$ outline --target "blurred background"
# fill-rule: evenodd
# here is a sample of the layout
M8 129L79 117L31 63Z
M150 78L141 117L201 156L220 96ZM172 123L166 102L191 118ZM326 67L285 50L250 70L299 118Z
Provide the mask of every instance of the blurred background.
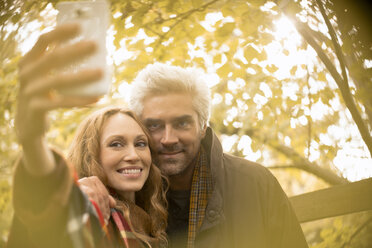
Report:
M113 68L113 84L110 94L101 99L95 108L111 104L126 104L131 83L137 72L148 64L158 61L175 65L200 67L208 74L206 79L212 91L213 106L210 124L222 139L224 151L261 163L273 172L289 196L372 177L372 32L371 3L367 0L284 0L280 1L248 0L111 0L111 24L107 37L110 64ZM21 57L33 46L40 34L51 30L55 25L57 0L42 1L22 0L0 0L0 217L0 248L5 245L12 216L11 191L13 165L20 153L14 131L15 100L18 88L17 79L17 65ZM371 228L371 213L364 212L356 214L310 222L302 224L308 242L311 247L372 247ZM67 148L78 124L93 108L55 111L51 113L51 127L47 137L51 143L63 150Z

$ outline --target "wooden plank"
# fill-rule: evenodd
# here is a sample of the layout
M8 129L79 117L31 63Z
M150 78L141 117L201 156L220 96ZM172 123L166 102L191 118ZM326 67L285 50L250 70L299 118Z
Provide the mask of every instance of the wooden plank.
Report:
M372 210L372 178L371 178L360 181L336 186L325 189L290 197L290 200L300 223L331 217L364 211L368 210Z

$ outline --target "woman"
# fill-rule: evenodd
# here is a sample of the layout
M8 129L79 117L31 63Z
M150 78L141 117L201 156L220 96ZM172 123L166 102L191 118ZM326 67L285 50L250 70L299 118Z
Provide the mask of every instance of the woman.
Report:
M79 127L70 148L68 159L75 167L79 178L97 176L109 190L116 200L116 208L122 210L130 221L129 225L133 226L136 236L146 242L155 243L160 242L166 244L165 225L166 221L165 196L162 186L162 177L159 169L152 163L152 159L155 155L154 148L150 135L143 125L132 112L118 107L110 107L96 112L87 117ZM114 218L109 219L115 222Z
M61 47L57 45L76 36L79 31L79 26L70 24L58 27L54 30L41 36L30 52L25 55L20 64L19 71L20 87L16 120L16 129L18 138L23 150L23 156L18 162L14 178L14 219L8 242L8 247L147 247L163 246L166 242L165 235L166 216L164 194L161 187L161 176L159 170L153 165L151 156L152 150L150 136L132 113L119 108L104 109L88 117L80 127L73 143L67 161L61 154L50 148L45 137L48 125L47 118L48 111L63 107L78 107L96 102L98 97L68 96L55 93L60 89L94 82L102 77L102 70L93 68L67 74L60 72L60 69L94 53L96 49L94 42L82 41ZM74 166L80 176L96 176L102 180L116 199L116 208L112 209L109 224L104 223L100 209L85 196L74 181L68 165Z

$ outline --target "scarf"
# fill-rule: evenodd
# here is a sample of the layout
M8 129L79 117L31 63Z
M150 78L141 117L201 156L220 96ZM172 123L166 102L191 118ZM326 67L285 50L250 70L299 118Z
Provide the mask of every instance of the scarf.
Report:
M131 229L127 221L124 217L121 211L113 208L111 210L111 217L112 217L116 227L119 229L120 235L125 246L124 247L128 248L137 247L146 247L134 234Z
M201 226L205 216L205 210L209 199L212 193L213 187L213 182L211 174L210 169L207 162L207 155L202 146L198 155L198 156L193 175L190 196L190 205L189 218L188 233L187 248L193 248L196 235L197 232Z

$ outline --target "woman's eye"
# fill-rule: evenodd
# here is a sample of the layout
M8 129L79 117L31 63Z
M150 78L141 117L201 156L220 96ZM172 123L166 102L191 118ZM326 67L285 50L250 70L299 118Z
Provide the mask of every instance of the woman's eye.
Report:
M146 141L140 141L136 143L136 146L139 147L147 147L147 145L148 145Z
M122 147L123 146L121 142L120 142L114 141L116 142L112 142L108 145L111 147Z

